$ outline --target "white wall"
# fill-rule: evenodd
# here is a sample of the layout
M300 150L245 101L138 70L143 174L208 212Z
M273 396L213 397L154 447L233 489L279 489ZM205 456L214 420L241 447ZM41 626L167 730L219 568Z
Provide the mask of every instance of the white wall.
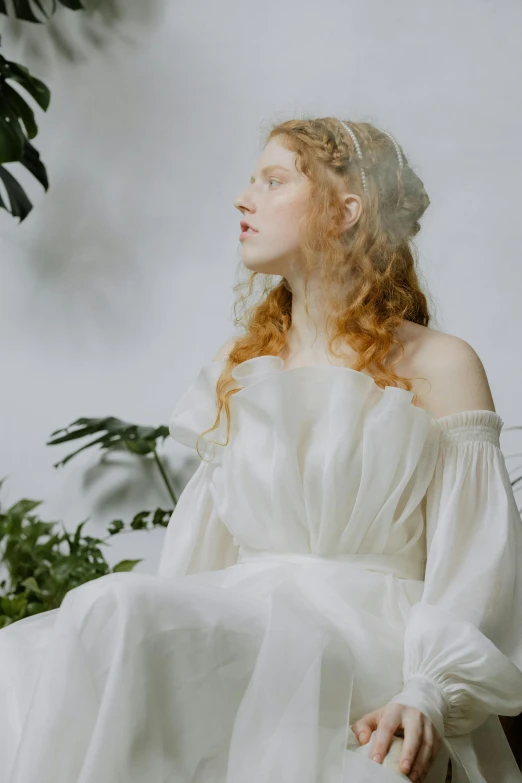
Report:
M47 166L52 186L47 194L18 167L9 167L24 182L36 208L22 225L0 213L0 343L2 362L0 476L10 475L0 495L4 507L25 496L45 500L39 510L46 519L63 519L69 529L90 516L90 533L104 535L107 521L170 502L153 470L129 469L134 460L113 454L99 465L97 452L87 452L59 471L52 466L74 447L46 447L50 433L80 417L113 415L142 424L167 423L176 400L232 330L232 288L240 252L237 211L232 202L249 178L268 124L307 112L373 122L395 134L424 182L432 202L418 238L422 268L437 305L435 327L467 339L485 363L496 405L507 426L522 424L521 297L521 138L522 94L520 87L522 5L516 0L440 0L436 3L401 0L243 3L234 0L163 3L157 0L152 13L137 15L138 1L128 6L129 21L102 52L93 51L79 66L40 64L4 34L3 54L13 60L22 59L53 88L49 113L37 112L41 132L34 142ZM164 531L117 538L106 558L113 564L123 557L145 557L135 571L155 572ZM170 439L163 447L173 473L193 455ZM508 452L514 433L504 433L504 449ZM184 481L197 462L187 462Z

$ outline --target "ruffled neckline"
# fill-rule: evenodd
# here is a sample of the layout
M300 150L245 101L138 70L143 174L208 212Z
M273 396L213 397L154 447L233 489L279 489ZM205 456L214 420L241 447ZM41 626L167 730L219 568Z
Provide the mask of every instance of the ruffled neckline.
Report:
M461 427L489 427L495 430L499 435L505 423L497 412L484 409L478 409L462 411L436 418L433 412L412 403L414 392L398 387L390 386L380 387L370 375L361 371L338 365L307 365L285 368L282 357L274 355L262 355L257 357L253 357L237 364L232 371L232 377L245 388L275 374L298 373L305 375L310 372L329 372L352 375L358 383L365 384L383 394L391 394L404 395L414 409L419 411L443 431ZM226 359L211 363L224 367Z
M241 386L232 396L230 400L232 407L239 406L238 412L265 405L268 398L265 394L265 381L274 382L291 406L298 402L300 381L306 384L307 378L321 381L322 375L337 379L348 386L353 385L353 401L362 405L362 399L371 394L380 396L383 410L402 411L402 416L411 411L411 419L425 424L425 430L439 434L440 442L466 441L476 434L497 444L504 423L498 413L487 410L466 410L435 419L434 413L411 403L415 392L392 386L380 387L370 375L360 371L338 365L305 365L284 369L284 361L280 356L263 355L248 359L236 365L232 371L232 378ZM174 440L195 449L198 436L205 430L211 427L216 417L216 383L226 363L226 358L203 365L192 383L179 400L172 414L169 425L170 433ZM222 412L217 428L201 438L202 446L206 444L212 451L214 442L226 434L225 418ZM324 386L328 395L329 383L319 383L318 389ZM241 402L249 403L246 408Z

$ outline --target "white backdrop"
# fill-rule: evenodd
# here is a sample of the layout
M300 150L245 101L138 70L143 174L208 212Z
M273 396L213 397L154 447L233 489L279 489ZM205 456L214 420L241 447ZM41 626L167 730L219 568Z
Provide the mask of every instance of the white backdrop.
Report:
M170 502L153 467L116 453L100 461L98 452L88 451L58 471L52 465L79 445L46 447L50 434L81 416L114 416L142 424L167 424L174 405L199 369L233 331L232 310L240 216L232 202L248 181L269 124L306 113L370 121L395 134L424 182L431 200L418 240L422 269L437 310L431 326L462 337L474 347L485 365L498 411L507 427L522 423L521 298L522 291L520 210L522 93L520 89L522 6L518 0L440 0L436 4L410 0L324 0L317 2L266 0L262 3L203 0L148 4L146 14L135 0L100 52L86 46L83 61L73 66L47 53L42 63L26 42L3 35L3 55L25 63L53 89L48 114L37 110L40 132L34 142L47 166L52 187L47 194L19 166L7 166L26 186L35 208L23 224L0 212L0 343L2 360L0 477L8 475L0 499L4 508L22 497L45 500L39 511L44 519L61 519L70 529L89 516L85 532L104 536L107 522ZM145 558L135 571L155 572L164 532L160 530L116 538L106 555L111 564L124 557ZM168 439L162 452L182 485L196 465L191 452ZM80 46L78 19L71 11L63 21L71 40ZM516 432L502 434L505 453L515 450ZM45 41L46 31L31 29L32 40Z

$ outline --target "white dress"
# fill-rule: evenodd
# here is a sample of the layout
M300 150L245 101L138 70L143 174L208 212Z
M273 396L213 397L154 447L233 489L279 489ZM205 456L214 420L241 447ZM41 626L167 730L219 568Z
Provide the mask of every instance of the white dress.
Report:
M396 783L409 779L397 770L398 752L379 765L368 757L370 745L359 745L349 725L366 713L392 700L421 709L444 735L444 744L426 783L442 783L451 757L454 783L520 783L521 777L497 716L522 712L522 526L499 441L503 420L492 411L467 411L440 418L412 404L413 393L393 387L379 388L366 373L331 365L284 368L281 357L263 356L243 362L233 370L241 390L231 398L232 438L224 449L211 441L224 442L226 419L200 442L214 461L202 461L182 493L167 528L158 574L111 573L68 592L60 608L20 621L0 631L0 782L5 783ZM225 361L205 364L176 406L170 424L171 437L190 448L215 418L215 384Z

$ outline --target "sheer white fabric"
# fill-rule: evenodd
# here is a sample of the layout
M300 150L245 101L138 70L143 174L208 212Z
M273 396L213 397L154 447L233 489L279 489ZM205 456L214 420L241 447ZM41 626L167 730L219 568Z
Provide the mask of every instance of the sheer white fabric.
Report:
M382 767L370 759L371 744L360 747L349 726L363 714L396 699L425 713L444 735L444 745L426 783L444 783L449 756L453 765L453 783L518 783L522 780L496 715L516 715L522 710L522 593L519 516L499 444L502 419L490 411L469 411L438 419L411 404L413 393L391 387L381 390L368 375L332 365L284 369L280 357L264 356L241 363L233 372L241 390L231 398L231 440L223 449L225 422L199 441L211 462L202 461L182 493L168 526L157 576L114 573L70 591L60 608L0 630L0 780L9 783L143 783L332 783L397 783L409 779L398 771L399 737ZM224 365L220 362L204 365L175 408L170 425L171 437L190 448L215 418L215 383Z
M446 737L460 737L452 743L455 752L470 770L474 768L473 751L468 733L483 724L490 715L520 713L520 671L522 667L522 527L499 440L503 422L496 413L485 411L467 411L439 420L440 446L435 472L425 499L428 556L422 600L411 608L405 635L404 689L391 700L416 707L426 714ZM484 766L495 758L498 771L508 764L505 744L486 740L478 745L477 752ZM483 779L475 769L476 780Z

